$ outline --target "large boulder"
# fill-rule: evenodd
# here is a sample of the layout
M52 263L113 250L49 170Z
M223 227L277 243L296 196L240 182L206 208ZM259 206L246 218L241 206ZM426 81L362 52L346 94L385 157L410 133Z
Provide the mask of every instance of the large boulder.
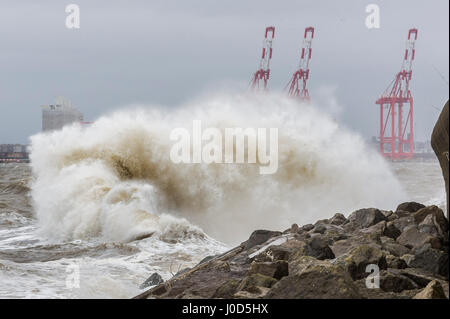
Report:
M295 251L295 249L290 248L280 245L272 245L254 257L253 261L258 262L263 262L280 261L285 261L289 260L289 258Z
M396 239L401 235L401 232L395 225L392 221L390 221L386 223L386 226L384 230L383 235L391 238Z
M320 261L312 257L307 256L303 256L293 261L289 265L290 275L283 278L273 286L267 294L265 298L284 299L289 299L298 298L303 299L307 298L316 299L349 299L362 298L356 286L346 271L338 265L334 265L327 261Z
M281 235L282 233L278 231L260 230L256 230L250 235L249 239L241 244L247 250L253 247L264 243L271 238L277 236Z
M406 228L411 226L416 225L415 219L413 215L409 215L407 216L401 217L396 219L392 221L392 225L397 228L400 232L403 232Z
M305 250L304 254L307 256L310 256L320 260L331 259L335 258L335 256L333 252L324 239L318 236L312 238L306 242Z
M350 275L353 280L356 280L367 277L370 274L366 271L366 267L370 264L376 264L380 269L387 269L386 254L382 251L375 247L367 245L361 245L361 246L354 248L351 252L346 255L342 256L336 263L343 265Z
M384 250L397 257L400 257L410 252L410 249L405 246L398 243L394 240L392 238L384 239L386 238L385 236L382 240L381 248Z
M449 216L449 155L449 106L447 101L436 123L432 133L431 140L431 144L434 151L439 161L442 171L445 184L447 199L447 219Z
M379 210L375 208L367 208L363 209L360 209L350 214L348 218L348 220L351 224L355 225L360 228L366 228L374 225L382 221L388 220L387 219L387 217Z
M335 242L331 245L331 249L336 257L339 257L347 254L354 249L363 245L370 246L381 250L381 238L384 236L379 236L380 234L379 232L371 233L365 233L357 232L350 235L347 239L339 240Z
M399 204L397 207L396 212L401 211L405 212L414 213L422 208L426 207L425 206L425 205L415 202L406 202Z
M215 298L231 298L238 290L239 284L240 286L240 281L237 279L230 279L219 286L212 297Z
M434 206L429 206L421 209L414 214L414 217L416 224L420 224L424 222L427 217L430 216L432 222L435 226L440 234L444 236L448 230L448 221L445 216L442 210L436 206L432 205Z
M344 224L347 220L344 215L340 213L336 213L330 220L330 224L335 225L340 225Z
M277 279L280 279L288 275L288 263L285 261L278 261L274 262L252 262L250 267L249 274L249 275L254 274L260 274Z
M446 299L446 296L443 289L441 284L437 281L433 280L419 293L414 296L413 299Z
M383 291L394 292L398 293L406 290L418 289L419 287L414 281L407 277L401 274L393 272L389 270L383 270L380 274L380 287Z
M392 255L387 255L386 258L387 266L388 268L401 269L407 268L407 263L402 259L396 256Z
M418 248L423 246L429 242L433 248L439 249L441 246L441 240L438 238L422 232L420 232L417 226L411 226L407 227L397 239L397 242L409 248Z
M422 247L416 250L412 258L407 261L408 267L415 268L420 268L433 273L438 274L442 276L448 277L449 266L448 253L432 248L431 244L427 244Z

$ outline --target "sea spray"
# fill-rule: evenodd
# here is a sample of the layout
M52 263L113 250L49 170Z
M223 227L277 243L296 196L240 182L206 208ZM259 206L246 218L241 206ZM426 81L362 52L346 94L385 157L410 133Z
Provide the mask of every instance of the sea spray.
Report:
M76 124L54 132L34 135L31 139L31 163L34 175L32 194L41 232L45 236L59 240L100 237L113 241L127 241L148 236L158 236L162 239L181 240L187 236L204 236L203 231L217 239L232 243L242 241L253 229L262 228L281 230L293 223L302 224L330 216L337 212L347 214L358 208L371 206L391 210L406 197L387 164L375 151L365 145L361 137L341 127L317 105L306 105L277 94L261 95L223 95L205 98L175 108L150 106L143 106L133 110L123 110L97 120L91 127L83 128ZM235 127L278 128L278 170L274 175L260 175L258 164L196 163L175 163L170 160L170 150L174 143L170 138L171 131L178 127L190 128L194 120L200 120L205 127L213 127L222 130Z

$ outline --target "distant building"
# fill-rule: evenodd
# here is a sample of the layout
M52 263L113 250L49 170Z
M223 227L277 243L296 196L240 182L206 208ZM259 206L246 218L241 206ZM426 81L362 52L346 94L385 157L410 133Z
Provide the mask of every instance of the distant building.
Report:
M54 105L45 105L41 106L42 110L42 131L49 131L62 129L66 125L71 124L75 122L83 122L83 114L75 108L72 105L71 101L62 97L58 97L56 100Z
M27 145L15 144L0 144L0 163L9 162L19 162L28 161L28 147Z

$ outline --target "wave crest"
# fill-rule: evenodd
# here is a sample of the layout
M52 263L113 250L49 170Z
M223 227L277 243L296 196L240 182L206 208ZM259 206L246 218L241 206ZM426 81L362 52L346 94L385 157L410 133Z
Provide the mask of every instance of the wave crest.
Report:
M304 223L326 217L337 212L347 213L357 208L371 206L391 209L404 195L399 184L382 158L374 151L367 147L359 136L341 127L327 115L314 106L301 105L290 99L274 94L262 96L233 95L213 97L197 101L176 109L151 107L119 112L100 118L90 127L85 129L75 125L51 133L34 135L31 139L32 143L31 163L35 177L32 194L43 233L61 239L101 236L109 240L125 241L156 234L163 239L183 238L187 236L202 236L203 232L197 225L218 239L234 242L241 240L251 231L257 228L281 229L295 222ZM279 128L279 169L274 175L260 175L257 164L174 164L169 156L172 143L169 138L171 130L178 127L192 129L192 120L201 120L203 127Z

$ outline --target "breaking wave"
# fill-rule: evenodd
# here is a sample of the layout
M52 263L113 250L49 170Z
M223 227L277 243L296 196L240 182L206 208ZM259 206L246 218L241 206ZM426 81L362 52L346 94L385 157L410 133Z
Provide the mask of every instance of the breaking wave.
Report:
M228 95L205 98L176 108L149 106L121 111L101 118L88 128L73 125L52 133L38 134L31 138L31 163L33 171L32 196L41 231L47 237L62 240L99 237L112 241L128 241L154 235L163 240L181 240L187 236L203 236L203 231L217 239L235 243L257 228L282 229L293 223L301 224L328 217L337 212L348 213L357 208L372 206L391 210L405 195L382 157L365 145L361 137L343 128L317 106L302 105L291 99L274 94L260 96ZM170 150L174 142L169 139L173 128L183 127L191 131L193 120L202 120L202 128L278 128L279 142L278 171L271 175L259 175L259 164L175 164L170 159Z

